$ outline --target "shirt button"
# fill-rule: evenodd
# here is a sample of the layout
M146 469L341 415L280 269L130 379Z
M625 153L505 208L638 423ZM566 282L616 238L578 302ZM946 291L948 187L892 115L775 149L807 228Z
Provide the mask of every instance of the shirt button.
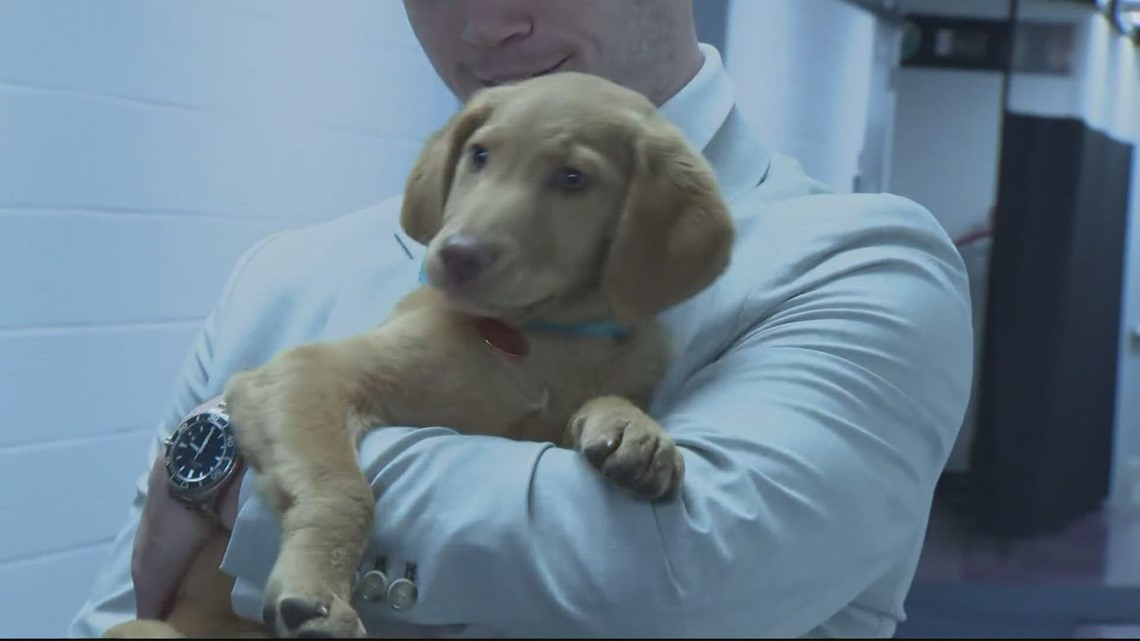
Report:
M398 610L404 610L413 606L417 600L418 594L418 590L416 584L408 578L399 578L392 581L387 590L387 598L392 608Z
M358 583L357 587L362 597L369 602L375 602L383 599L389 590L388 580L385 574L378 570L371 570L364 574Z

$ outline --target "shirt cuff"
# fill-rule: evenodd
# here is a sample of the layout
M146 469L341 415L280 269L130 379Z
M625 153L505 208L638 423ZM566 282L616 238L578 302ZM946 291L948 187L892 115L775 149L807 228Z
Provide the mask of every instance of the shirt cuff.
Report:
M256 472L248 467L241 480L238 512L226 551L221 564L221 570L236 579L231 595L231 605L238 618L262 622L263 590L279 552L281 532L279 523L269 504L257 495ZM383 466L391 456L386 454L391 446L418 428L386 427L368 433L360 446L360 461L372 467Z

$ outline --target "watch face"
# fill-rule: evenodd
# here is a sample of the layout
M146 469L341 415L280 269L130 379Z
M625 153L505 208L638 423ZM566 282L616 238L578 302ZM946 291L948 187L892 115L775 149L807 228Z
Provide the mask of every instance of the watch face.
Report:
M193 417L175 432L166 453L166 465L169 477L175 485L184 489L194 489L206 486L223 478L235 464L236 450L232 433L223 428L222 418L207 414Z

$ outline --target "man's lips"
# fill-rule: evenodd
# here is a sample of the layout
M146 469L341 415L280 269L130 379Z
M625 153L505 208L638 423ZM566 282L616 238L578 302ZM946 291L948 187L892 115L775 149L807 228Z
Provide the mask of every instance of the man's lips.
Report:
M527 79L555 72L569 60L571 56L567 56L553 65L536 71L517 71L482 74L476 73L475 76L480 83L486 86L494 86Z

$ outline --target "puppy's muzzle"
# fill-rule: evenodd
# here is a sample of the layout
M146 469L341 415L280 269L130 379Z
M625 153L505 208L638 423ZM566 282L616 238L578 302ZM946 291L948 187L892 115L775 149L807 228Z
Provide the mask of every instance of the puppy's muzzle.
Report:
M490 243L464 234L456 234L447 238L440 247L438 256L448 287L461 287L473 283L490 270L498 259L499 253L496 247Z

